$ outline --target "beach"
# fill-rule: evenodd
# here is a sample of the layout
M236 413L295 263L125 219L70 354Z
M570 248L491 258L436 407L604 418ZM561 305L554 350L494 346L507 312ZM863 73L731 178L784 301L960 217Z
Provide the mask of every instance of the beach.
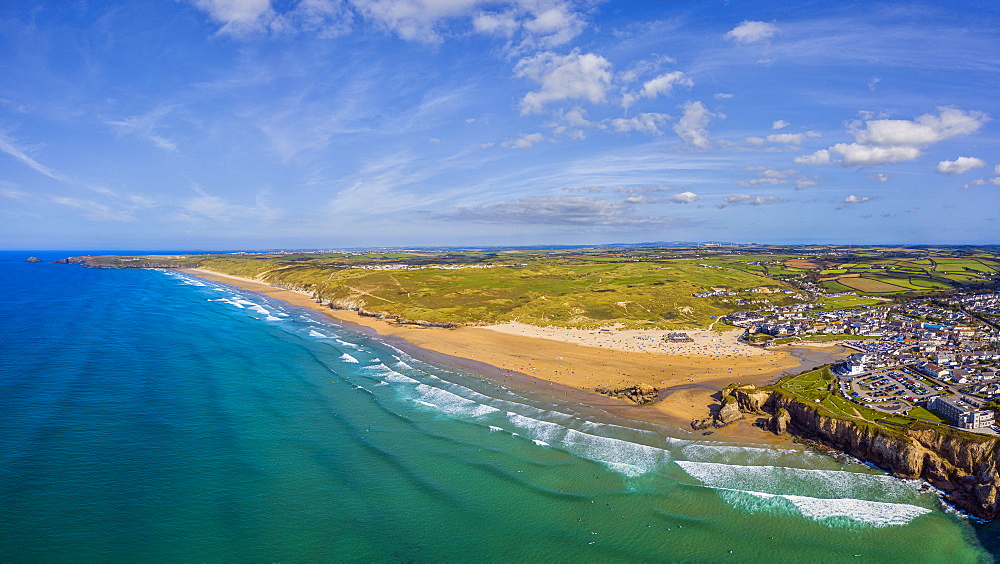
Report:
M666 331L632 330L590 330L532 326L512 323L493 326L464 326L446 329L393 323L387 320L359 315L356 311L332 309L319 304L307 293L276 288L262 282L201 269L184 269L186 273L260 293L296 305L319 311L335 320L380 337L404 348L410 346L435 353L437 362L476 370L485 376L513 386L550 390L618 415L688 428L691 420L707 418L716 400L712 397L720 388L735 382L762 385L803 366L805 360L787 350L774 351L753 347L737 341L740 329L684 331L694 340L690 343L666 343L661 340ZM657 401L640 407L627 400L593 394L595 388L621 389L645 383L661 390ZM765 434L743 421L720 430L721 435L753 436L757 440L773 440L773 435ZM813 349L808 362L815 363L825 357ZM411 348L411 355L427 357L427 353Z

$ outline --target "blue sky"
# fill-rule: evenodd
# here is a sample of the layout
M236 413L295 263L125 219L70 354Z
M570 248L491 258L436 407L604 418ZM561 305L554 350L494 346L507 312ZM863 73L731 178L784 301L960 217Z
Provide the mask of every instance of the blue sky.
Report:
M779 243L934 244L997 243L1000 223L1000 11L995 2L888 3L691 1L655 2L544 0L157 0L130 2L62 1L0 3L0 248L238 249L442 245L584 244L665 240Z

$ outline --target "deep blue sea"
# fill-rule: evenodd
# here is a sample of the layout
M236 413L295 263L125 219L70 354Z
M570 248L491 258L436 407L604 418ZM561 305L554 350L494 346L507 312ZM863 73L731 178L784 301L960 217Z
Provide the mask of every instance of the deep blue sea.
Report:
M477 375L431 366L389 345L327 321L319 314L231 287L168 271L83 269L79 266L23 263L31 253L47 261L82 252L0 252L0 561L289 561L642 562L965 562L992 561L998 527L977 525L943 506L934 494L919 491L919 482L896 480L873 469L805 451L716 442L680 431L606 417L582 416L576 405L530 392L504 388Z

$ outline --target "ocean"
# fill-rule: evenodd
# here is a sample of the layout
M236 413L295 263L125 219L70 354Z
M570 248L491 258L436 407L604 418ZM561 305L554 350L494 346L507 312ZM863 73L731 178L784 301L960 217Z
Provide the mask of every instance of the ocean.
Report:
M975 523L945 506L917 482L897 480L870 467L806 451L721 442L657 425L582 413L577 405L537 392L505 388L477 374L430 365L386 343L332 323L317 313L235 288L170 271L89 269L47 262L81 252L0 252L0 561L338 561L503 562L526 561L839 562L992 562L1000 527ZM22 262L33 253L46 263Z

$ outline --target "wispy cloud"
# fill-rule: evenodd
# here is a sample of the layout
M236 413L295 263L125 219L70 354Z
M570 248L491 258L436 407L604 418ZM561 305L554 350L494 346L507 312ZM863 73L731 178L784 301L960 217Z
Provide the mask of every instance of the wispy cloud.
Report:
M732 194L727 196L715 206L720 209L735 205L742 205L757 206L768 205L788 201L780 197L774 196L752 196L748 194Z
M26 153L25 149L20 146L12 139L0 132L0 151L6 154L39 173L53 179L69 183L69 179L37 161Z
M157 147L169 152L176 152L178 148L175 142L161 133L159 122L175 108L171 104L157 108L146 114L133 116L119 120L108 120L107 123L115 127L121 135L135 135L147 140Z
M614 201L590 197L562 196L558 197L528 197L468 208L458 208L435 213L437 217L443 219L487 223L549 225L571 226L620 230L630 230L675 227L681 225L685 221L672 218L633 215L633 207L627 202Z

